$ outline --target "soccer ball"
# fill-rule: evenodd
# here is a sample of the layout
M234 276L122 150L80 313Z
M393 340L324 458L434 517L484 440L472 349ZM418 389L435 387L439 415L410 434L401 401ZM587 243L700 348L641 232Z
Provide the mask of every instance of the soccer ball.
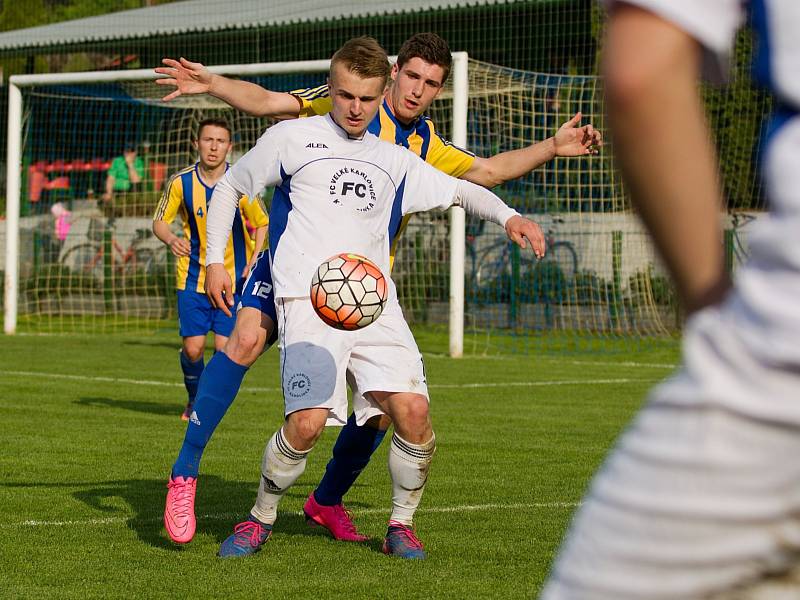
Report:
M385 305L388 291L387 282L377 265L363 256L349 253L341 253L326 260L318 267L313 276L310 291L312 304L318 316L329 326L342 330L354 330L362 328L374 322L380 315Z

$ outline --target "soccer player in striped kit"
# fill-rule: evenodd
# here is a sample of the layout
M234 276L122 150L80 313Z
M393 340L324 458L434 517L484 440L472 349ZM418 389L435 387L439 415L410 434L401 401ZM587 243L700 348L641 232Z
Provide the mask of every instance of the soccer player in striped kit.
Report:
M230 126L222 119L207 119L199 123L197 136L193 144L198 153L198 161L175 174L169 180L153 217L153 232L177 258L176 271L176 283L180 334L183 338L180 362L188 395L186 408L182 416L185 421L190 419L199 380L204 368L203 357L207 334L213 332L216 351L222 349L234 328L234 318L211 306L204 292L205 281L206 219L210 198L217 181L222 177L229 166L226 160L232 145ZM267 215L260 199L251 203L245 199L241 204L241 211L234 223L225 258L226 270L237 283L247 276L266 240L267 228ZM183 236L174 234L170 225L178 215L181 219ZM255 228L255 239L251 239L244 222L246 217Z
M392 483L392 509L383 548L384 553L412 560L426 557L413 528L413 517L421 500L435 449L435 437L430 419L427 386L422 357L402 313L392 278L387 276L388 298L380 318L368 327L350 332L331 328L316 315L309 296L309 283L319 264L342 249L370 258L385 274L390 272L390 251L406 215L458 205L471 214L502 226L510 240L542 257L545 239L538 225L518 214L485 188L445 174L395 144L386 142L367 131L382 102L390 71L387 55L373 38L355 38L345 43L332 57L329 81L332 109L327 115L281 122L267 130L252 149L236 163L215 188L208 226L207 289L217 307L230 295L230 280L222 266L222 253L240 197L274 185L269 230L271 261L277 316L285 422L266 445L256 503L221 546L219 556L235 557L253 554L269 539L282 495L301 477L309 454L326 425L345 424L348 410L347 385L354 389L353 410L357 424L384 413L391 417L394 428L388 462Z
M556 156L584 156L594 154L602 143L602 136L590 125L578 126L580 114L567 121L553 137L518 150L501 153L489 158L481 158L454 145L439 135L432 120L425 116L431 104L441 94L453 61L446 41L434 33L422 33L413 36L403 44L391 73L392 81L368 130L383 140L403 146L443 172L488 187L522 176ZM189 425L184 446L199 456L224 412L234 399L245 373L261 353L269 336L274 334L275 324L265 313L272 305L272 297L254 298L252 290L262 291L271 284L267 261L262 261L253 275L253 288L243 294L243 301L251 303L238 311L237 325L225 349L212 358L200 383L199 404L209 406L212 417L203 419L203 427ZM380 444L390 424L387 415L380 415L359 426L352 416L341 430L325 474L318 487L309 496L304 508L308 521L327 528L337 540L362 541L367 538L358 532L343 504L343 498ZM177 87L166 99L183 94L209 93L250 114L285 119L326 114L331 110L332 103L327 85L287 93L270 91L252 83L211 75L200 63L164 59L166 66L155 70L168 77L157 82ZM195 526L195 513L183 502L174 512L174 518ZM186 466L179 460L172 469L193 483L198 473L195 465ZM171 511L168 499L166 511Z

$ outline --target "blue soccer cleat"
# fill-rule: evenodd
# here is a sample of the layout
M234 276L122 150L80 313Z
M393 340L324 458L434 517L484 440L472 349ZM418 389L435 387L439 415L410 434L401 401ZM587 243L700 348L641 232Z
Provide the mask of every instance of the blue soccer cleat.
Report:
M412 528L396 521L390 521L386 537L382 549L385 554L399 557L407 559L425 559L426 555L423 549L423 545L416 536Z
M261 523L253 519L239 523L234 528L234 533L227 538L221 545L217 555L224 558L233 557L240 557L252 555L259 551L261 547L269 538L272 531L272 527Z

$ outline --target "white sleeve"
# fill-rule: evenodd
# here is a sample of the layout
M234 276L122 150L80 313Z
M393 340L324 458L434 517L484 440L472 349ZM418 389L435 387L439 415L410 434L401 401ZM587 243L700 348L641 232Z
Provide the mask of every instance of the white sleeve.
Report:
M207 240L206 257L206 265L223 262L228 239L241 196L246 195L252 199L258 197L266 186L275 185L281 182L281 167L279 143L282 136L276 125L265 131L255 146L233 165L215 186L207 216L206 231Z
M235 215L239 205L239 201L242 195L231 183L229 179L230 171L215 185L207 215L206 228L206 266L215 263L224 263L225 252Z
M465 180L458 180L456 191L453 201L454 205L463 207L466 212L482 219L491 221L503 227L511 217L519 215L517 211L506 205L501 199L488 189Z
M259 196L265 187L281 183L281 155L280 148L281 142L286 136L281 133L282 129L279 124L266 130L259 139L255 146L251 149L231 167L226 175L234 188L242 194L252 198Z
M623 0L627 4L631 4L655 14L672 23L696 39L705 49L704 71L709 80L718 81L726 78L736 32L744 20L744 12L741 0ZM602 0L608 9L620 0Z
M453 205L462 206L468 213L504 226L507 220L519 213L508 206L492 192L471 182L454 178L431 166L418 157L405 150L401 150L403 157L408 160L408 166L403 184L403 214L426 211L436 209L444 210Z
M398 193L402 193L402 210L403 214L428 211L435 209L445 210L453 204L458 180L429 165L420 158L406 150L397 147L396 151L406 162L406 174L399 186L402 186L402 190L398 189Z

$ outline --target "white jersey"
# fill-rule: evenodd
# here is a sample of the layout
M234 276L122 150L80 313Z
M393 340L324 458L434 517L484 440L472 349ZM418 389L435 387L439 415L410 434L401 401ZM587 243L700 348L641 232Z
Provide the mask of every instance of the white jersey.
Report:
M435 169L407 150L385 142L368 133L359 139L352 139L329 115L279 123L268 129L253 148L228 171L227 180L239 193L249 195L248 190L260 190L267 186L276 186L270 213L269 244L272 255L272 273L276 297L307 297L313 273L325 259L342 252L360 253L376 263L387 276L390 271L390 245L398 233L402 216L414 212L448 208L454 202L457 180Z

